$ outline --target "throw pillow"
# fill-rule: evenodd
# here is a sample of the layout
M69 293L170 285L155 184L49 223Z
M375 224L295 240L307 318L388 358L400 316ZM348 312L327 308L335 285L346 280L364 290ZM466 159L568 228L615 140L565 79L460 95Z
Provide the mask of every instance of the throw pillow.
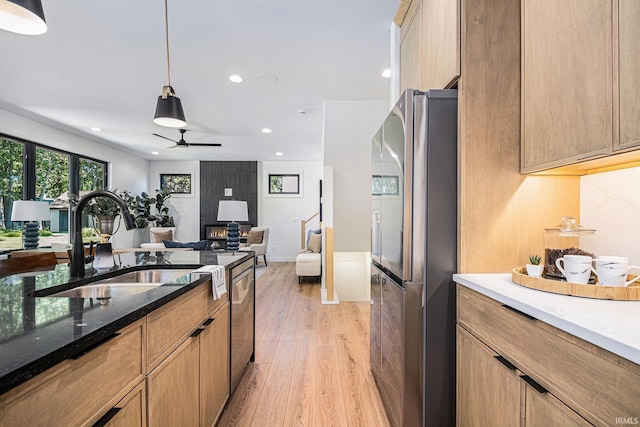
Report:
M258 244L262 243L263 238L264 230L250 230L247 237L247 246L249 246L253 244Z
M309 243L308 241L307 249L313 252L317 253L321 252L322 244L322 236L323 235L319 234L312 233L309 238Z
M321 229L311 229L307 231L306 238L306 244L308 247L309 242L309 238L311 234L321 234Z
M165 240L173 240L173 231L171 230L168 230L164 231L151 231L150 234L151 239L151 243L161 243Z
M203 240L196 242L186 242L186 243L168 240L164 240L163 243L166 248L192 248L197 251L202 251L207 249L208 240Z

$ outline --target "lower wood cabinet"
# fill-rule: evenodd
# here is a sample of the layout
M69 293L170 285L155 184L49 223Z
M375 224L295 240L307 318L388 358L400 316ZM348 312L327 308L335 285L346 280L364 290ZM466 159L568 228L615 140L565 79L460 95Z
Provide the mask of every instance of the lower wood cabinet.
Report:
M567 427L591 425L505 359L491 350L465 330L458 326L457 331L458 357L458 395L457 426L501 426L508 427L521 425L542 427L557 426Z
M146 386L145 381L141 381L138 385L99 420L93 427L107 426L110 427L144 427L147 425L146 410Z
M640 366L501 303L458 284L457 295L457 426L477 426L481 425L502 426L524 425L529 426L614 426L621 420L636 420L640 413Z
M49 426L53 425L68 426L91 424L102 417L106 412L144 378L146 367L144 355L145 322L141 320L128 326L105 340L44 372L31 380L0 396L0 423L3 427L14 426Z
M148 412L148 426L180 425L191 426L213 426L217 420L229 397L229 365L229 305L227 301L223 306L212 312L207 319L147 376Z
M149 426L176 426L180 425L191 426L198 426L199 420L199 339L195 337L189 337L155 369L147 377L148 409L148 418Z
M55 366L23 384L0 396L0 427L68 426L203 426L212 427L219 417L230 395L230 312L228 299L212 300L210 281L177 298L154 312L126 327L87 350Z

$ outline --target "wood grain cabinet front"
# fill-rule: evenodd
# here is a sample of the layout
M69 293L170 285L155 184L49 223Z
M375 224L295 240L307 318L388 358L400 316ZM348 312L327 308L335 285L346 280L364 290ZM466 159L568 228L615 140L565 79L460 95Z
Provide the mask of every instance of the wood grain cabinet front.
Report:
M143 319L130 325L85 351L59 364L0 397L0 426L50 426L55 425L66 426L83 425L90 420L96 420L100 418L144 377L146 369L143 346L145 333Z
M146 427L147 423L146 412L146 389L145 382L141 381L137 386L92 426L94 427Z
M552 0L521 0L522 24L522 94L521 167L523 172L531 172L581 161L611 153L613 142L612 0L570 0L559 2Z
M470 347L469 340L474 339L477 345L487 346L486 352L493 352L495 358L518 374L524 381L521 386L527 388L520 393L525 398L525 414L533 425L588 425L585 420L594 425L607 426L616 424L617 419L633 419L639 415L640 389L640 366L525 314L458 284L458 364L462 374L458 383L459 417L468 399L477 399L476 395L469 397L465 394L463 378L468 377L464 370L474 358L477 351L471 352L464 350ZM549 420L557 420L550 424L544 424ZM566 423L558 421L567 419Z
M155 368L147 375L148 411L148 426L182 425L210 427L214 425L221 413L229 397L230 363L229 359L230 351L229 305L228 301L193 328L193 332Z

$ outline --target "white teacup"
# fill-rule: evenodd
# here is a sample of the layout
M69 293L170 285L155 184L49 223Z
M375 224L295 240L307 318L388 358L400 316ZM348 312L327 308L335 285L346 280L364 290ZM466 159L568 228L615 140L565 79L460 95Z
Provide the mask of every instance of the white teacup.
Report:
M568 282L582 284L587 284L589 280L591 273L593 258L583 255L565 255L562 257L556 259L555 264L558 269L565 277Z
M640 276L636 276L633 280L627 281L627 274L632 269L640 269L640 266L628 266L628 258L615 256L602 256L595 259L596 268L591 267L595 274L596 273L600 285L607 286L615 286L622 287L627 286L639 279L640 279Z

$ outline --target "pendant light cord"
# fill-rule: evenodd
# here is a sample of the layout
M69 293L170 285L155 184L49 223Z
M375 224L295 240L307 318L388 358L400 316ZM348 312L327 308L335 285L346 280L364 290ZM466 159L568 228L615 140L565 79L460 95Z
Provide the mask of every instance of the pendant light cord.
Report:
M169 32L168 19L168 11L167 0L164 1L165 5L165 28L166 42L167 62L168 82L168 86L171 86L171 74L170 65L169 44L169 37L168 30Z

